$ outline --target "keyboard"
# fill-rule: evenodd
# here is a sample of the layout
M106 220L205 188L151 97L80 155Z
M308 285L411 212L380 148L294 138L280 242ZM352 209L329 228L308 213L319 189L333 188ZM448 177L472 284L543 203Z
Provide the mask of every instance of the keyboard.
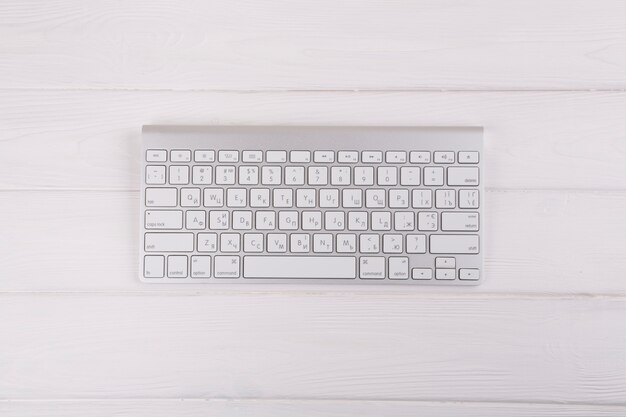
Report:
M482 214L483 210L482 127L200 127L144 126L142 134L142 163L140 217L140 280L147 283L296 283L407 285L476 285L483 279Z

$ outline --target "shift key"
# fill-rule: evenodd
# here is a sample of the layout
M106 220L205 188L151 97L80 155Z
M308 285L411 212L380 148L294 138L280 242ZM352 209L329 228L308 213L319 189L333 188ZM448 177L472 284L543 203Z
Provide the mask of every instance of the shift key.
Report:
M447 234L445 235L430 235L430 253L437 254L479 254L479 235L459 235Z
M145 233L144 247L146 252L192 252L194 244L194 233Z

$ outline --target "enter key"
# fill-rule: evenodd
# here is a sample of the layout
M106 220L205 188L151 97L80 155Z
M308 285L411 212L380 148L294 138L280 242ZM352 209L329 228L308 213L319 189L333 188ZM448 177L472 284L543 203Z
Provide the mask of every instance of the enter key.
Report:
M441 227L443 231L479 231L479 212L442 212L441 217Z

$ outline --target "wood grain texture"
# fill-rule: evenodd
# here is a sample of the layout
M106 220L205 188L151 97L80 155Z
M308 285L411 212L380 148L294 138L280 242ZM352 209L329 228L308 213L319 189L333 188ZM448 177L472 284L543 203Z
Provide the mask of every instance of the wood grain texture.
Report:
M417 298L400 294L369 294L349 296L310 294L290 294L84 295L1 295L0 316L20 319L0 321L0 333L6 338L0 345L0 397L18 399L117 398L276 398L467 401L591 402L626 406L626 299L566 299L428 295Z
M625 271L626 223L623 219L626 208L626 193L610 193L538 191L530 192L487 192L485 205L489 208L484 217L485 231L486 280L477 288L429 288L395 289L339 287L348 292L379 291L411 294L453 292L464 294L492 293L555 294L591 294L626 295ZM0 192L0 230L4 231L0 244L0 291L60 291L133 292L184 292L232 290L239 292L279 292L338 291L337 287L291 285L263 286L167 286L141 284L138 279L138 192L22 192Z
M209 416L232 417L379 417L414 417L419 416L440 417L623 417L626 413L626 406L603 406L584 404L552 404L449 402L326 400L187 400L72 400L0 401L0 414L12 416L47 417L142 417L201 417Z
M0 189L108 189L137 190L139 186L139 158L140 129L143 124L194 124L363 125L479 125L485 127L485 152L486 186L490 188L589 189L626 190L626 130L624 126L625 93L377 93L215 93L52 91L0 91Z
M515 0L503 2L487 0L446 0L398 1L378 0L260 1L142 0L105 2L74 0L57 1L39 0L31 1L3 1L0 11L2 45L0 49L0 88L78 88L247 90L462 89L626 89L626 4L619 0Z

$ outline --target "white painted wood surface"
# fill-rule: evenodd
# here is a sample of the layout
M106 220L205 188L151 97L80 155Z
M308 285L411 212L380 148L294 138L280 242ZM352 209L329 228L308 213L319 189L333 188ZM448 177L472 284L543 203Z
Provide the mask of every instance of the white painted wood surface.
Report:
M121 2L14 0L0 3L0 416L209 416L624 416L626 412L626 3L618 0L406 1L259 1L139 0ZM481 125L486 127L487 200L487 281L478 288L369 289L279 286L225 288L142 286L136 279L139 132L142 123L179 124L402 125Z

